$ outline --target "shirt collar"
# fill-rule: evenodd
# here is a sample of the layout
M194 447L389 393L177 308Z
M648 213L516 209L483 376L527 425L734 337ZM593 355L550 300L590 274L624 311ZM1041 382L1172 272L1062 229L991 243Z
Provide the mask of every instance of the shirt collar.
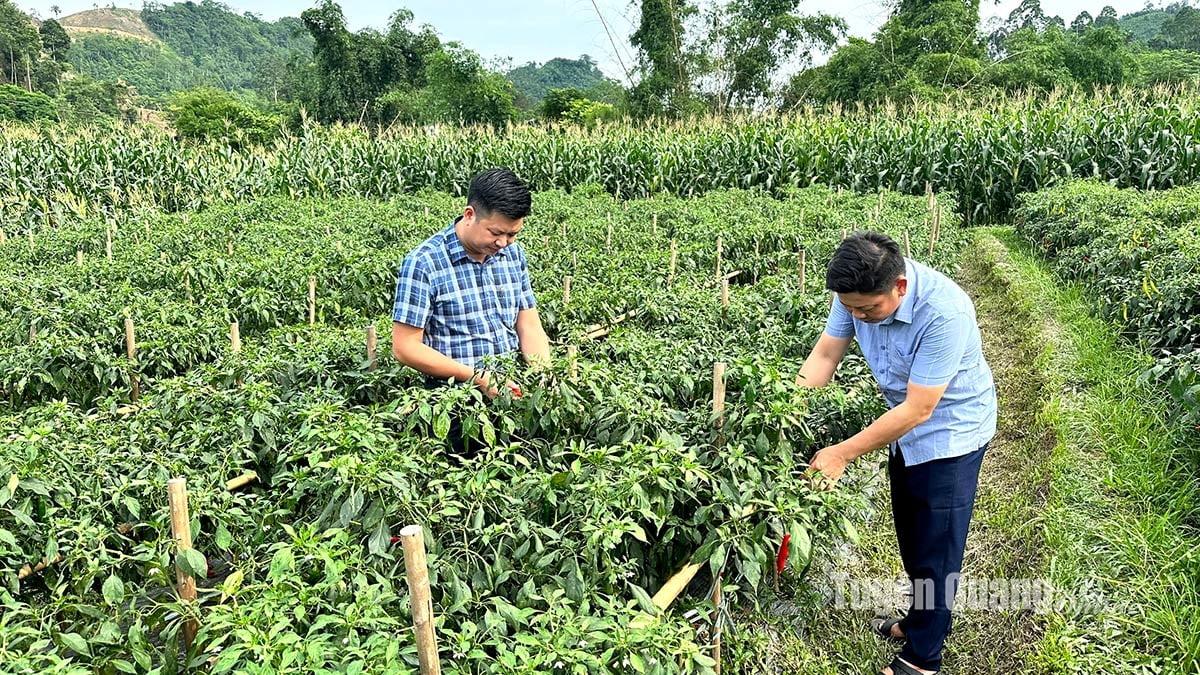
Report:
M897 309L892 315L880 322L882 325L891 325L894 321L898 321L908 324L912 324L915 303L916 287L914 270L910 262L906 258L905 272L905 276L907 280L907 290L905 295L901 299L901 303Z
M476 262L469 257L458 236L456 230L456 224L463 218L459 214L442 233L449 259L452 264L456 264L464 260L472 262ZM510 246L501 250L496 254L489 256L480 264L484 264L496 257L507 257L512 246Z

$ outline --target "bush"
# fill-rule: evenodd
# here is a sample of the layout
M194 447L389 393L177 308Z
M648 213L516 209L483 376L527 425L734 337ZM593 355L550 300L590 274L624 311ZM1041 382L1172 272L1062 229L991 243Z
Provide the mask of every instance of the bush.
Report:
M47 95L37 92L29 92L19 86L7 85L0 85L0 120L11 120L29 123L45 120L52 121L57 119L57 108L53 100Z
M166 111L167 118L182 137L193 140L225 142L235 147L265 143L278 135L281 121L275 116L265 114L237 100L228 93L210 88L199 88L182 92L173 97Z

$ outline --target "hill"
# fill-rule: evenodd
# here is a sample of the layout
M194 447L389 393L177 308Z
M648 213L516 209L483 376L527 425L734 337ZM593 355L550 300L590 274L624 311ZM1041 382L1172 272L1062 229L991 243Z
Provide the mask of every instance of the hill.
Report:
M75 40L98 34L104 34L151 43L159 41L142 19L140 14L137 10L118 8L104 8L79 12L58 19L70 37Z
M198 3L188 2L169 4L147 3L142 11L123 9L96 9L73 14L60 20L72 39L69 59L76 70L101 80L122 80L146 95L159 96L178 89L199 86L210 86L233 91L254 89L267 96L273 84L269 78L294 59L306 59L311 55L314 42L299 19L291 16L269 23L250 13L238 14L227 6L210 0Z

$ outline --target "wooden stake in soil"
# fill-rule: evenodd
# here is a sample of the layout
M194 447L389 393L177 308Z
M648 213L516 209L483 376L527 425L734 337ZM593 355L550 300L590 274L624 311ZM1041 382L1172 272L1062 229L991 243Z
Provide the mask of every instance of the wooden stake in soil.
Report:
M30 322L29 337L29 342L30 344L34 343L37 337L36 319Z
M172 531L177 547L177 559L181 557L181 552L192 549L192 540L188 510L186 483L185 478L176 478L168 481L168 491ZM195 579L176 562L178 594L183 601L196 602L196 590ZM190 650L198 628L196 620L189 619L185 622L183 633L186 649Z
M238 321L233 321L230 325L231 352L237 354L241 352L240 328ZM238 387L242 386L243 380L239 373L235 381Z
M565 309L568 306L570 301L571 287L572 276L565 276L563 280L563 298L562 302Z
M440 675L440 662L434 629L434 618L422 526L410 525L399 531L403 546L407 581L409 587L420 671L421 675Z
M112 234L111 230L106 230L106 256L107 260L111 261L113 256L112 253Z
M140 389L136 365L136 358L137 354L135 338L134 323L131 317L125 317L125 334L127 346L127 354L131 367L131 401L137 403L140 393Z
M29 249L30 253L33 253L35 249L35 245L34 234L32 227L28 231L28 241Z
M729 278L721 278L721 301L722 307L727 309L729 306Z
M652 214L652 236L656 238L657 236L657 226L658 218L657 214Z
M567 347L568 365L568 372L570 381L577 382L579 377L578 368L578 347L575 345L570 345Z
M715 672L720 675L722 668L721 650L722 636L722 628L720 619L722 600L722 572L717 575L715 580L712 600L714 608L712 616L713 636L713 658L715 662Z
M715 362L713 369L713 397L712 406L714 423L717 428L723 427L723 415L725 404L725 395L726 391L725 376L726 364L723 362Z
M259 475L254 471L248 471L236 477L227 481L226 486L227 491L233 491L245 486L257 480Z
M904 240L905 257L911 258L910 236L908 229L905 229L903 238Z
M83 266L84 258L82 250L77 249L76 256L76 261L77 267L82 268Z
M802 249L799 253L799 259L798 263L799 269L799 286L802 296L805 292L806 284L806 249Z
M308 317L310 325L315 325L316 309L316 276L309 276L308 293Z
M677 263L677 242L675 238L672 238L670 244L670 252L669 269L667 283L668 286L672 285L676 271Z
M611 212L608 216L607 226L606 243L606 250L611 252L612 243L612 235L613 229Z
M7 236L3 228L0 228L0 245L6 244L7 240Z
M367 327L366 342L368 365L368 370L372 371L376 370L378 361L377 352L377 334L376 327L372 324Z
M718 236L716 244L715 269L715 274L714 278L719 281L722 277L721 273L723 246L723 242L722 237Z

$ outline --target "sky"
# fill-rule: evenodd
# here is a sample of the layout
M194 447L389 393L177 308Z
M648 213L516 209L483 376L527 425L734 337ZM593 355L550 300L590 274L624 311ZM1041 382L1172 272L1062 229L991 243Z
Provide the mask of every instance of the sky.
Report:
M588 53L608 76L624 81L622 62L631 69L633 53L627 38L634 31L638 8L629 0L528 0L512 1L408 0L404 2L381 2L377 0L339 0L351 31L369 27L385 29L389 15L402 6L414 12L416 25L427 23L434 27L443 40L456 40L490 60L510 58L513 67L533 60L540 63L556 57L575 58ZM869 38L888 17L888 5L878 0L808 0L801 5L802 11L812 13L823 12L840 16L848 22L850 35ZM1142 9L1147 0L1042 0L1043 10L1048 14L1061 16L1068 25L1078 13L1085 10L1096 16L1105 4L1111 4L1121 15ZM51 6L57 6L64 15L111 4L140 10L141 0L92 1L70 0L15 0L16 5L43 18L52 18ZM296 15L317 3L282 0L225 0L225 4L239 12L252 11L267 20ZM1020 4L1020 0L981 1L981 18L1004 17ZM616 43L616 49L604 30L606 23ZM1170 0L1156 0L1155 5L1167 4Z

